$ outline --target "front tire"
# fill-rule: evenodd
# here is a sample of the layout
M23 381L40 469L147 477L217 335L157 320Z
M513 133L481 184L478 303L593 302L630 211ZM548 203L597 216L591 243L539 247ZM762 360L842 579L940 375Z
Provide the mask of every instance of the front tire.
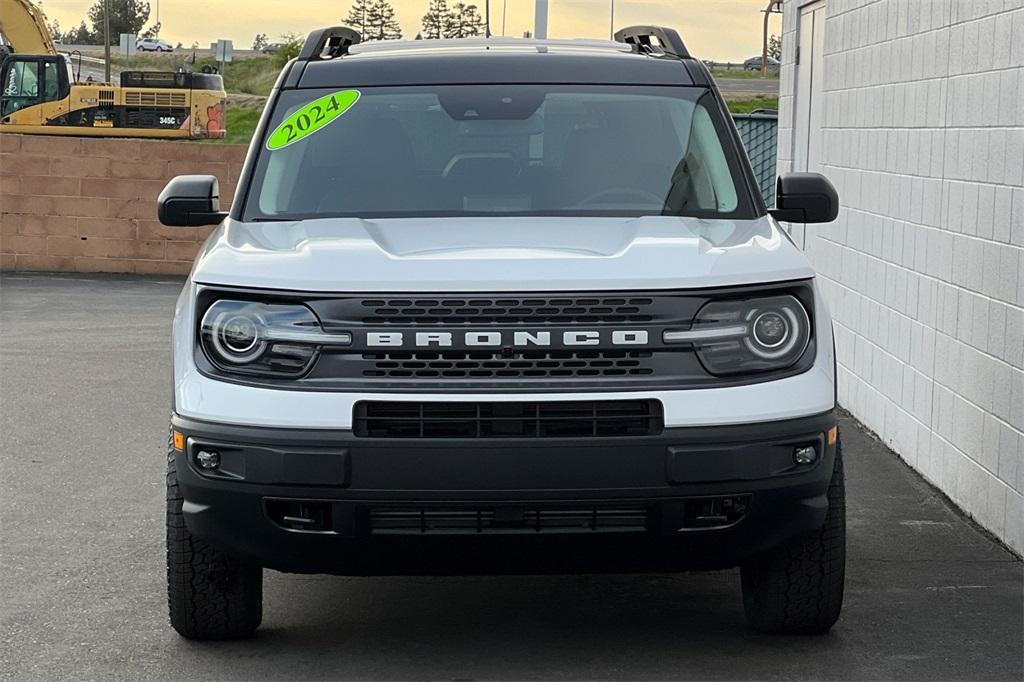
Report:
M169 450L167 476L167 574L169 615L172 627L181 635L189 639L210 640L251 637L262 621L262 568L245 564L225 555L190 533L185 524L182 512L183 500L178 486L173 449Z
M828 493L829 508L822 528L790 542L741 567L741 578L745 613L749 624L758 631L774 634L823 634L829 631L840 615L843 599L845 572L845 490L841 440L837 442L834 467Z

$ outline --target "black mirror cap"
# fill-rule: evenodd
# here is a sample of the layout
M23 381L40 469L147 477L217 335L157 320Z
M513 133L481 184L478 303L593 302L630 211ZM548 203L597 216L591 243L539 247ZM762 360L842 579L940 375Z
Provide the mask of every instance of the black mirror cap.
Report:
M777 179L776 198L776 208L769 210L770 214L779 221L803 223L826 223L835 220L839 211L839 201L838 194L831 182L819 173L800 172L783 174Z
M158 217L161 223L167 226L191 227L217 225L228 215L220 210L219 184L216 177L209 175L182 175L174 178L167 184L158 197Z

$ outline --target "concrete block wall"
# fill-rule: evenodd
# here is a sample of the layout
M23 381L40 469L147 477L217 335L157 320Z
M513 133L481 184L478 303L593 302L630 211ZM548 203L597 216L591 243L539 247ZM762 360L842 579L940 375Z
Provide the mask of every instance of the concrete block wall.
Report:
M1024 551L1024 91L1024 0L826 0L823 93L823 172L837 185L843 207L836 223L810 228L800 239L818 271L836 323L840 403L980 523L1020 553ZM798 42L799 9L808 0L787 0L784 9L779 130L779 172L792 168L796 46Z
M148 140L68 138L64 137L2 134L0 138L0 269L153 274L187 274L198 249L212 228L166 228L156 220L156 197L169 179L179 174L200 173L217 175L220 183L222 206L229 206L246 152L246 146Z

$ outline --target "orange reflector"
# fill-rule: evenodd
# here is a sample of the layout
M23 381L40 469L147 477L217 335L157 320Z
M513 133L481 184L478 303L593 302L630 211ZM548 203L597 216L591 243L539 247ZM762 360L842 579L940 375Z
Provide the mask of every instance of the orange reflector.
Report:
M838 427L833 425L827 432L827 445L835 445L837 440L837 435Z
M173 446L175 450L180 451L184 450L185 443L185 439L183 434L174 430L173 435Z

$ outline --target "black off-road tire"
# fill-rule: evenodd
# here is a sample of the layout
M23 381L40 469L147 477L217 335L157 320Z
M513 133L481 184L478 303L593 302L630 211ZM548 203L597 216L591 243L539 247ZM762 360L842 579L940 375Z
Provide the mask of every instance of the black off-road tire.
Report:
M169 614L172 627L181 635L190 639L209 640L251 637L262 621L262 568L245 564L225 555L190 533L186 527L182 513L183 500L179 490L173 450L169 450L167 476L167 573Z
M822 528L775 549L763 556L742 566L741 576L744 607L748 623L758 631L774 634L823 634L829 631L840 615L843 599L845 572L845 491L841 441L837 441L833 473L828 493L829 508Z

